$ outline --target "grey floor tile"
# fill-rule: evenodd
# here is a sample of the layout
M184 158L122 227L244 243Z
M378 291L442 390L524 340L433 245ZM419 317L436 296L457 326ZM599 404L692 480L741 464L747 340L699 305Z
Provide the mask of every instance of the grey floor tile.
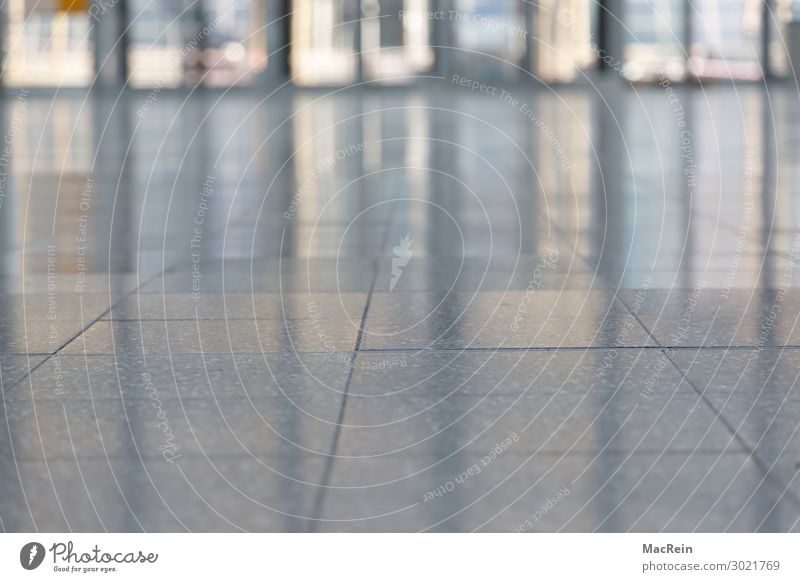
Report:
M92 320L85 321L61 319L50 321L43 319L37 319L29 321L15 321L15 317L0 322L0 354L49 354L54 353L66 345L74 338L80 334L84 328L90 324Z
M774 288L774 279L767 277L763 271L752 271L736 270L735 272L686 270L679 270L670 271L626 271L622 273L603 273L603 279L611 288L638 291L646 280L649 289L683 289L690 294L695 289L702 285L708 288L725 288L747 290L762 288ZM800 284L800 272L799 270L796 284Z
M130 401L152 399L154 394L160 399L192 398L219 399L236 398L253 398L301 395L313 392L343 394L351 365L351 354L296 354L185 354L169 356L163 354L141 355L125 354L114 356L55 355L36 370L28 379L6 394L6 400L53 400L62 401L123 398Z
M726 224L719 222L719 209L711 219L686 212L680 206L678 201L669 197L652 200L653 208L636 208L636 221L617 223L618 217L599 217L599 225L565 233L567 237L576 241L576 247L596 264L623 269L639 270L645 268L674 269L681 265L697 265L700 269L726 270L739 264L747 265L752 263L743 257L765 258L768 254L761 241L738 231L739 223ZM646 195L643 190L630 192L630 204L642 204ZM776 261L781 257L774 255Z
M184 259L183 255L168 247L160 247L156 249L139 248L135 240L130 245L116 246L110 250L106 247L101 249L87 250L83 255L88 270L87 275L99 274L125 277L133 275L145 281L163 271L165 267ZM48 286L46 273L50 255L44 246L34 244L29 241L19 249L5 255L0 275L5 281L2 286L21 292L22 285L27 289L27 284L17 280L22 277L26 280L33 275L32 281L40 293L46 293ZM69 291L95 293L89 289L96 286L90 279L84 282L75 275L66 275L56 274L56 281L59 289L65 292ZM74 265L76 261L76 248L59 248L56 260L56 265ZM122 292L127 285L118 286L113 285L112 289ZM108 288L101 285L97 293L105 293Z
M451 195L451 207L459 216L447 215L447 211L420 201L398 201L396 214L386 236L387 245L384 249L384 255L390 257L403 240L408 237L413 260L428 258L434 262L438 260L497 258L503 261L522 255L531 255L548 252L549 247L566 253L566 245L551 232L549 238L546 228L525 217L521 219L512 215L513 208L507 207L508 215L499 210L499 199L492 200L492 212L478 211L471 214L468 203ZM440 206L440 201L435 201L436 205Z
M267 227L242 229L244 240L255 246L252 253L256 257L260 256L259 249L267 249L264 254L268 256L274 253L273 249L280 249L281 256L290 257L341 258L374 257L383 254L383 245L386 227L382 224L376 224L369 221L353 221L348 223L334 224L294 225L288 229L284 239L282 230ZM229 229L226 233L227 238L232 237Z
M88 122L113 104L100 95L58 94L58 121L74 125L77 142L16 140L0 210L0 528L13 531L342 530L786 531L798 528L796 371L798 332L800 274L793 184L772 175L792 177L800 105L785 86L685 88L684 105L713 113L685 118L695 141L696 185L690 193L681 155L652 156L655 150L681 139L670 104L661 90L635 92L616 83L600 101L580 88L534 94L542 122L555 131L571 167L559 167L546 137L501 101L465 91L350 91L327 96L295 91L272 100L244 90L209 103L164 93L137 125L135 156L127 157L136 106L116 108L98 145ZM52 134L52 96L30 93L16 136ZM738 118L758 125L769 102L781 113L773 148L748 152ZM201 190L214 160L215 183L197 249L191 247ZM77 239L86 184L94 184L86 243ZM318 173L315 163L362 141L368 147ZM216 131L208 140L189 139L207 121ZM618 127L606 104L630 118ZM247 127L231 122L250 110ZM184 124L163 123L181 113Z
M230 293L224 294L202 293L195 297L190 293L171 293L162 295L148 293L130 296L113 308L102 319L127 320L218 319L303 319L322 318L326 319L347 318L360 322L367 299L367 293Z
M163 455L289 454L295 451L305 451L324 456L329 451L341 406L342 395L326 389L254 398L162 398L157 394L149 399L61 400L7 401L3 403L2 429L9 437L0 443L0 450L21 460L94 459L135 453L147 458L159 458Z
M699 287L694 289L650 290L644 293L633 291L623 291L621 296L661 345L679 347L773 346L790 345L800 345L800 326L796 325L797 313L800 308L800 293L795 289L781 290L759 289L755 290L703 288Z
M675 371L654 369L655 390L648 394L643 393L643 386L637 383L623 383L616 387L570 383L555 391L531 391L515 396L494 393L482 396L415 391L379 397L348 396L337 454L348 457L368 457L400 452L410 455L423 455L435 451L443 456L461 452L484 453L509 435L519 435L517 450L553 452L644 451L743 450L712 410L687 383L682 383Z
M11 387L28 374L28 372L39 364L44 360L44 356L10 355L0 355L0 392L4 393L4 397L7 397Z
M266 353L279 352L292 353L296 351L330 353L352 351L355 346L359 322L337 319L311 319L290 321L270 320L249 321L245 320L226 320L128 321L101 321L96 323L63 350L64 354L193 353Z
M160 460L143 462L134 456L88 461L24 461L14 464L3 464L3 473L8 476L0 482L0 520L5 531L80 532L110 531L114 532L251 531L306 531L323 466L322 460L297 455L292 458L242 458L178 459L171 463Z
M765 476L746 454L696 454L634 455L616 454L555 456L551 455L519 456L504 452L492 458L479 455L464 455L439 463L434 455L425 458L409 457L375 460L337 460L330 483L337 488L326 491L321 531L472 531L593 532L785 531L795 527L800 511L783 489Z
M530 287L537 290L586 289L592 284L592 274L581 259L559 253L554 250L553 254L504 257L476 257L453 258L429 257L411 258L408 263L397 275L393 275L391 259L381 260L374 290L381 293L394 292L400 293L413 292L446 292L451 290L463 293L482 291L524 290Z
M79 320L91 321L101 316L111 305L109 297L103 294L80 295L72 293L63 293L57 292L52 295L40 294L27 294L0 295L0 309L4 313L12 316L20 320L35 321Z
M366 397L380 397L388 395L434 397L443 398L452 395L483 396L517 396L528 393L549 395L564 391L584 394L590 390L603 395L625 390L629 394L640 393L643 398L651 394L674 391L681 378L661 349L630 349L555 350L508 350L398 352L387 351L359 352L353 366L353 374L349 394Z
M723 281L715 286L722 288L736 282L739 273L766 282L771 278L780 279L785 275L797 277L797 268L786 257L776 253L759 250L741 249L740 253L734 250L694 249L689 246L670 249L658 244L657 239L653 238L648 242L640 241L636 252L626 256L613 257L602 256L597 259L601 272L605 274L620 274L641 272L666 273L695 273L700 277L708 276L705 281L707 287L712 287L714 281Z
M0 295L0 310L4 315L0 325L0 353L53 353L62 347L103 314L110 306L109 299L103 295L89 295L81 296L72 294L38 295L13 294L4 296Z
M787 483L795 483L795 493L800 494L795 478L800 467L800 397L798 393L800 362L800 350L771 348L760 350L735 349L729 350L674 350L671 357L697 387L769 469Z
M199 293L235 293L288 292L308 293L367 292L371 287L377 265L373 259L333 258L311 258L307 259L287 258L280 260L264 260L253 262L249 260L234 259L207 262L201 270L202 281L199 286L191 268L182 267L155 279L141 288L140 293L191 293L199 289Z
M244 252L257 259L276 257L326 259L344 258L349 259L374 257L383 254L381 250L386 228L384 224L370 220L333 223L298 223L291 221L283 221L281 225L260 223L254 224L227 224L225 230L213 236L204 236L203 244L215 249L224 247L240 252Z
M146 282L147 278L144 274L139 275L114 272L115 273L84 273L80 277L76 274L67 275L59 274L54 275L32 274L0 276L0 289L4 295L24 294L47 295L49 289L54 289L60 296L77 295L84 295L86 307L90 306L90 298L85 296L104 296L116 299L136 289L140 283Z
M367 317L363 345L365 349L461 349L466 348L591 347L638 346L655 345L646 331L624 307L602 291L528 292L493 292L445 296L441 294L374 294Z

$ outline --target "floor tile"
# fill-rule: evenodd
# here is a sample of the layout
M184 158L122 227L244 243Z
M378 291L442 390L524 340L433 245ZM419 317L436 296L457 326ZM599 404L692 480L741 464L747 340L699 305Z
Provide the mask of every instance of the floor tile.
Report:
M380 262L375 289L379 292L446 292L452 290L464 293L482 291L524 290L529 287L538 290L584 289L591 285L592 276L585 262L579 257L558 251L557 243L553 242L553 248L546 247L541 255L522 255L491 257L411 257L407 264L398 274L393 274L392 261L388 259Z
M134 321L101 321L96 323L63 350L64 354L115 354L144 353L148 354L169 353L256 353L281 352L292 353L296 351L330 353L351 352L355 346L359 323L346 320L309 319L288 321L270 320L249 321L245 320L226 321L222 320Z
M339 394L344 392L353 356L349 354L296 354L185 354L169 356L164 354L103 356L54 355L31 374L30 378L5 394L6 400L52 400L61 401L111 399L123 398L127 401L152 399L154 393L161 399L189 398L194 399L279 397L283 395L287 397L313 392Z
M736 349L726 350L673 350L671 357L728 423L754 452L759 459L786 483L793 483L800 467L800 397L797 390L800 365L800 350L769 348L761 350ZM800 489L794 489L795 493L800 494Z
M199 286L190 261L188 266L167 273L144 285L140 293L223 293L300 292L298 293L368 292L374 279L375 261L371 259L336 258L308 259L287 258L280 260L267 260L254 263L249 259L232 259L206 262L200 271L202 281Z
M320 531L520 531L543 532L563 531L586 532L784 531L797 528L798 509L778 485L765 478L748 456L739 454L705 454L627 455L607 452L600 455L537 456L513 456L508 451L492 458L481 455L465 455L431 466L434 458L406 457L365 461L340 459L331 478L335 489L327 490Z
M568 383L554 393L531 391L515 396L493 393L482 396L417 391L399 393L381 397L348 396L337 454L347 457L379 456L399 452L410 455L435 453L443 455L457 454L463 450L482 452L510 435L519 435L518 450L551 452L644 451L743 450L726 426L717 421L714 412L687 383L682 383L674 370L653 367L654 390L647 394L639 383L623 382L617 387Z
M83 532L110 531L114 532L255 531L306 531L323 467L322 461L298 455L294 458L244 458L176 459L172 464L162 460L142 462L134 456L88 461L27 461L3 465L3 471L8 477L0 483L4 503L0 507L0 517L4 531Z
M645 330L626 308L601 291L524 292L465 294L447 296L440 294L374 294L367 317L363 345L365 349L461 349L466 348L591 347L638 346L655 345Z
M95 459L134 453L150 459L179 454L188 455L277 454L298 450L325 456L330 449L341 406L341 395L329 390L307 390L299 393L251 398L161 398L155 391L149 400L139 399L6 401L3 405L2 430L11 437L0 443L0 450L20 460Z
M36 295L0 295L0 311L5 315L0 322L0 353L33 354L46 354L56 352L102 315L110 305L109 299L103 295L81 296L72 294Z
M392 395L446 398L451 395L484 396L517 396L528 393L549 395L565 391L584 393L591 391L607 395L622 390L630 393L640 393L643 398L650 394L673 391L682 378L660 349L632 349L555 350L505 350L399 352L389 351L359 352L353 366L353 375L349 391L353 395L365 397L380 397Z
M360 322L367 299L367 293L259 293L255 294L239 293L216 294L204 293L194 296L190 293L151 294L135 294L120 302L103 319L125 320L230 319L306 319L319 318L328 319L345 318Z
M80 335L83 329L90 324L92 320L87 321L60 319L49 321L45 319L37 319L29 321L15 321L15 317L0 322L0 354L20 354L37 355L54 353L65 346L76 337Z
M800 345L800 327L796 325L796 314L800 308L800 293L796 290L730 290L699 287L695 289L651 290L644 292L624 291L621 296L661 345L676 347L700 347L752 346L757 347L788 345Z
M82 273L80 277L76 274L65 275L61 274L53 275L35 274L13 275L0 276L0 288L4 294L4 300L10 295L21 294L46 296L49 289L53 289L59 296L78 295L84 295L84 307L88 309L94 303L85 295L90 295L92 299L97 299L101 296L120 298L136 289L139 284L147 281L147 277L143 274L139 275L114 272L115 273Z
M140 104L97 94L30 92L13 144L13 160L0 190L0 530L101 531L472 531L797 531L800 405L794 387L800 363L800 243L794 184L800 103L786 86L683 86L684 129L661 88L603 83L532 91L539 121L531 125L504 101L454 88L318 93L298 89L265 99L258 91L236 91L211 101L162 92L144 116L136 115ZM694 135L692 176L679 152L683 129ZM760 129L771 104L782 122ZM203 201L203 187L213 173L213 196ZM765 129L763 146L744 138ZM0 103L9 115L15 104L9 94Z
M37 366L44 360L44 356L10 355L0 355L0 383L4 397L8 397L9 392L16 383L27 375L29 371Z

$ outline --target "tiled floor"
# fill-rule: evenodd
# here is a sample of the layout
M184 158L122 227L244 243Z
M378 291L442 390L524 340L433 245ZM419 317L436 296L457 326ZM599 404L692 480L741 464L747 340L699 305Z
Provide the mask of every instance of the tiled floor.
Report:
M545 92L522 86L515 89L537 106L539 126L500 100L450 87L283 94L265 102L257 91L234 92L221 98L162 93L144 115L136 115L144 95L125 93L115 107L100 95L29 95L22 111L14 95L4 97L5 132L15 136L0 199L0 528L7 531L418 531L800 531L800 400L796 384L800 370L800 184L796 178L800 104L788 86L677 88L688 124L690 157L672 104L659 87L632 88L609 82L596 93L580 86Z

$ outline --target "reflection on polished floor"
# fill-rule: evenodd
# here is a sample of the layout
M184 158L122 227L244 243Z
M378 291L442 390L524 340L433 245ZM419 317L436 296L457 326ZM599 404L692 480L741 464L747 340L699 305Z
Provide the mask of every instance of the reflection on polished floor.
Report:
M789 87L676 87L680 112L661 87L609 86L516 91L533 115L494 97L453 87L289 92L267 99L255 92L145 95L5 95L2 132L13 138L0 185L0 367L3 397L0 448L0 526L7 531L420 531L783 531L800 529L798 370L800 366L800 180L800 105Z

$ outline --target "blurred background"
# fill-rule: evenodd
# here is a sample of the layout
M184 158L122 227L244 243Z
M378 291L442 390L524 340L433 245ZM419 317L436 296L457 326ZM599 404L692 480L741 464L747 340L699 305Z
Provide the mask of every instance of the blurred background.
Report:
M543 0L532 2L518 0L288 0L259 1L227 0L7 0L2 5L4 65L1 78L4 86L88 87L98 73L105 82L128 83L133 87L248 86L286 81L305 86L334 86L356 82L409 83L426 74L458 71L468 76L507 81L532 76L544 82L579 82L585 72L600 68L617 68L632 82L652 82L662 70L672 79L715 78L755 80L789 75L789 54L797 43L800 2L789 0Z
M0 529L64 531L516 530L564 485L573 492L535 526L543 531L796 530L800 527L798 479L800 332L800 103L793 63L800 63L800 3L789 0L93 0L0 0L0 387L3 391L0 436ZM426 495L482 459L510 435L523 436L512 450L457 492L429 502ZM167 445L148 404L151 381L173 426ZM162 458L165 445L180 450L181 461Z

